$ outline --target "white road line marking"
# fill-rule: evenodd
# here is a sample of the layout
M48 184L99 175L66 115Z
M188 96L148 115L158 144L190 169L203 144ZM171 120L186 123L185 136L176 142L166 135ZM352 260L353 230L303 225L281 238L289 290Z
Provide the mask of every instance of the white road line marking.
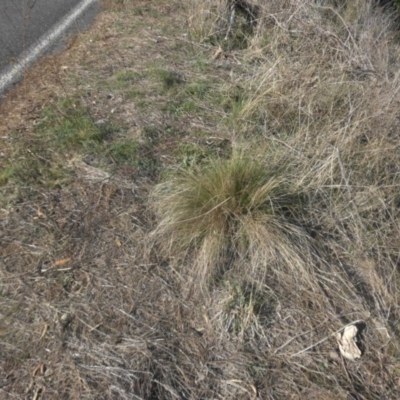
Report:
M15 64L7 68L0 76L0 96L4 91L5 89L19 78L25 70L38 60L41 55L67 30L68 30L75 21L93 4L99 0L82 0L79 4L72 9L60 22L56 24L42 36L20 56Z

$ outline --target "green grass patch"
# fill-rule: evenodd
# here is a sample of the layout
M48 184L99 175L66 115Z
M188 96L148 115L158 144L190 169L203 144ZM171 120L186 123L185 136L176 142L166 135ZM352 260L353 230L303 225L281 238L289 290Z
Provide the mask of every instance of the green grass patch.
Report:
M192 142L182 143L176 151L177 164L183 168L193 168L201 164L205 164L211 160L217 157L221 159L227 159L232 154L231 143L228 139L209 140L206 135L201 132L197 133L197 142Z
M121 142L117 142L111 145L108 151L108 153L117 164L132 163L137 163L138 161L139 143L135 140L126 140Z
M200 109L198 104L190 99L182 99L181 101L177 101L169 102L163 107L163 111L174 115L179 117L180 116L188 114L192 114L198 112L199 112Z
M158 129L150 125L144 127L140 139L120 139L110 143L106 143L102 148L102 154L110 158L113 163L119 166L126 164L132 165L134 167L142 174L148 174L148 176L155 176L161 169L161 163L157 155L156 147L159 140L159 133Z
M88 110L88 109L79 103L68 100L64 100L57 106L48 107L44 112L44 116L35 127L35 132L47 140L54 143L56 146L71 149L92 147L97 144L101 143L110 133L110 126L106 124L97 124L95 120Z
M166 91L170 90L180 84L184 83L184 80L182 76L178 73L177 72L162 68L156 67L150 71L150 76L152 76L156 78L161 84L164 91Z
M9 166L0 170L0 187L3 186L8 183L9 179L14 175L15 171L15 170L13 167Z
M61 156L57 161L57 154L47 151L43 148L32 148L32 150L21 152L13 159L14 169L13 178L19 182L24 184L37 185L50 188L60 187L69 181L70 175L61 160Z
M177 152L178 163L184 168L192 168L196 166L208 158L212 153L208 151L202 146L192 144L184 144L180 146Z
M241 115L243 110L247 103L247 93L245 89L239 84L232 86L228 86L221 89L220 95L220 103L222 107L222 110L226 113L227 117L225 121L228 126L237 127L241 120Z
M125 99L130 100L136 100L135 104L139 107L144 107L148 106L151 102L145 100L146 94L147 93L143 90L134 88L136 89L131 89L127 91L124 93Z
M195 82L191 83L186 86L186 92L190 95L196 98L200 99L204 99L209 92L210 92L211 88L209 83L205 81L198 81L200 82Z
M143 75L136 71L128 70L120 70L122 71L118 71L115 75L115 79L119 82L125 83L130 82L134 82L139 80L143 78Z

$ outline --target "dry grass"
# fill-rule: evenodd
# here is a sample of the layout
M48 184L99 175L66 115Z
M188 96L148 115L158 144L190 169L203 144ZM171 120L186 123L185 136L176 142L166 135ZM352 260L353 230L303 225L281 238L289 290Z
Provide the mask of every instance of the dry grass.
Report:
M298 279L305 278L309 279L314 265L312 261L312 240L301 225L304 204L307 200L307 187L302 176L302 184L291 180L292 170L288 157L268 157L268 150L259 161L244 150L235 150L230 158L211 161L209 165L201 165L191 169L180 169L165 182L157 185L152 194L155 212L159 219L158 227L154 233L159 244L172 258L183 254L190 259L194 257L196 273L200 279L216 279L216 268L220 274L236 265L245 274L265 281L267 273L271 274L282 269L289 275Z
M256 25L248 30L242 14L225 41L230 19L223 2L193 1L186 7L179 2L111 1L90 31L75 38L65 52L41 61L1 105L0 148L0 398L73 399L396 399L400 397L400 316L399 245L400 239L399 56L398 37L391 16L372 6L371 1L253 1L261 7ZM354 362L341 357L334 334L353 321L364 321L367 327L362 336L363 356Z

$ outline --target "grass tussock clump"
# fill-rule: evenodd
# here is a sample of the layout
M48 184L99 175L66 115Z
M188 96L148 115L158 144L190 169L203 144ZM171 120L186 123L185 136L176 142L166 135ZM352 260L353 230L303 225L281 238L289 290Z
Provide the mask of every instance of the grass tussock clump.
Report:
M223 270L232 266L238 261L249 265L251 270L263 274L275 268L299 278L306 278L309 272L308 263L304 260L312 253L310 239L300 225L306 194L303 189L292 177L289 165L282 164L282 160L269 163L268 157L262 158L253 158L242 151L237 151L228 159L214 159L207 164L198 166L192 169L180 169L166 181L156 186L152 196L154 207L160 223L154 233L164 250L171 256L195 254L197 271L202 278L213 276L218 268Z

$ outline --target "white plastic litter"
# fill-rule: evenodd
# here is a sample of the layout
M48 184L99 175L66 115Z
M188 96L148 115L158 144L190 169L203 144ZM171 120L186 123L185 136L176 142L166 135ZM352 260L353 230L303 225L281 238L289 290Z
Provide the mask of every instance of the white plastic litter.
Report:
M354 325L346 326L343 332L337 334L337 339L340 351L343 356L348 359L353 360L361 357L361 351L356 343L356 337L358 332L358 328Z

